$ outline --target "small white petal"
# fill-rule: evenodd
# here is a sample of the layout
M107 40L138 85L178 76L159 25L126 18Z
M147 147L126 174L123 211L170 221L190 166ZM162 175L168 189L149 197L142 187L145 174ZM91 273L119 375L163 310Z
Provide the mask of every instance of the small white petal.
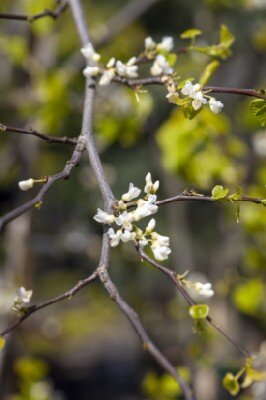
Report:
M84 76L87 77L96 76L98 75L100 71L99 67L95 67L87 66L83 71Z
M151 50L155 49L156 45L156 42L149 36L150 37L146 37L145 40L145 49L147 50Z
M30 179L22 181L19 182L18 185L21 190L25 191L32 188L34 184L34 181L31 177Z

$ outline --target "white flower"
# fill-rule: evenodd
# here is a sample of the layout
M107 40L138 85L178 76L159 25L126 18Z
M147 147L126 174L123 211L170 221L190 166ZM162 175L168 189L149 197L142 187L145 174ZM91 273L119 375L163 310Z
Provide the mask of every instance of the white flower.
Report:
M135 221L139 221L141 219L151 215L157 212L158 210L158 206L152 203L155 203L157 198L156 195L149 195L148 200L146 201L142 199L138 200L137 205L137 209L132 212Z
M153 64L150 70L151 73L154 77L163 73L168 75L173 73L173 69L170 66L165 57L166 56L161 55L157 55Z
M100 71L99 67L96 66L92 67L91 66L87 66L83 71L84 76L87 77L97 76L98 75Z
M154 218L150 220L146 228L146 233L151 233L154 229L156 225L156 222Z
M210 283L206 283L204 284L200 282L196 282L194 285L194 289L201 295L208 298L213 296L214 292L212 289L212 284Z
M148 244L148 240L143 236L139 241L138 239L138 243L142 249L144 247Z
M115 219L116 224L120 226L123 226L123 228L130 231L132 230L132 226L131 222L132 222L134 218L133 217L133 213L129 213L126 211L122 211L124 212L117 217Z
M144 188L144 192L148 194L150 193L155 194L159 187L159 183L158 179L154 184L152 181L150 172L146 175L145 182L146 180L146 184Z
M131 241L135 239L136 233L134 232L128 231L130 230L125 229L121 236L121 240L124 242L126 242Z
M136 78L138 75L138 67L137 65L133 65L136 60L136 58L134 57L130 59L127 64L125 64L118 60L116 63L116 68L117 72L121 77Z
M156 42L149 36L150 37L146 37L145 40L145 49L149 51L150 50L154 50L156 46Z
M218 114L224 106L224 104L220 101L215 100L215 98L211 98L209 101L209 105L212 112L216 114Z
M110 243L111 247L115 247L118 246L122 235L122 231L120 228L116 233L113 228L109 228L108 230L108 234L111 240Z
M195 93L194 98L193 96L192 107L195 109L193 110L197 110L203 105L201 104L206 104L207 102L207 101L204 97L202 92L198 91L200 92Z
M14 301L15 303L19 303L25 305L26 305L31 302L30 301L32 296L33 291L31 290L26 290L25 287L19 287L21 288L17 289L17 296Z
M108 62L106 65L107 68L111 68L115 66L116 60L113 56Z
M126 202L138 197L141 192L141 190L133 185L133 183L130 183L128 192L122 195L122 200Z
M181 93L184 95L191 97L192 97L192 94L193 96L195 92L194 85L190 82L192 81L186 81L186 82L182 89L181 88Z
M111 224L115 222L115 216L111 214L108 214L99 208L97 210L97 214L93 217L97 222L105 224Z
M174 45L173 37L167 36L168 37L163 37L162 41L157 45L158 50L161 50L169 52L173 49Z
M171 253L171 249L167 246L162 246L157 242L156 242L152 244L151 248L153 252L154 256L157 260L162 261L168 259L169 254Z
M109 85L112 80L115 76L115 70L113 69L107 69L106 71L105 69L99 81L99 85L104 86L105 86Z
M152 234L152 238L153 244L160 246L168 246L170 245L170 241L169 237L160 235L156 232L153 232Z
M88 43L85 47L81 48L81 52L86 59L89 60L93 61L98 62L100 58L100 55L97 53L95 51L91 43Z
M34 181L31 177L30 179L22 181L19 182L18 185L21 190L25 191L32 188L34 184Z
M168 98L169 103L171 103L175 104L179 96L178 93L174 92L169 92L166 96L167 100Z

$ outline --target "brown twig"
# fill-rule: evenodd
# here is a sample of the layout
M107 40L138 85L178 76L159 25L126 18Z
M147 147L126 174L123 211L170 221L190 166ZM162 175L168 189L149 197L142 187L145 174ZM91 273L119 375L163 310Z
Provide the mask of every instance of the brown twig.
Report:
M44 134L41 133L31 128L26 129L9 126L2 124L0 124L0 132L9 132L35 136L47 142L48 143L55 143L72 145L76 145L77 143L77 138L61 137L51 136Z
M62 171L52 176L48 177L47 182L43 185L41 189L35 197L26 203L9 212L0 218L0 233L5 225L11 221L15 219L36 205L41 204L45 195L50 188L57 180L62 179L67 179L70 175L73 168L78 165L80 160L81 154L85 147L85 143L84 136L80 135L79 137L71 158L66 164Z
M202 89L211 93L226 93L231 94L248 96L266 100L266 97L260 90L252 89L232 88L224 87L217 87L207 86ZM144 86L155 85L164 85L161 77L151 77L140 79L129 79L117 76L111 81L118 83L126 85L131 88L135 88Z
M56 2L58 2L58 6L53 10L46 9L42 12L31 16L19 14L4 13L0 13L0 19L8 19L20 21L25 21L31 23L35 21L44 17L49 17L55 20L59 18L62 13L66 10L67 6L67 0L61 1L60 0Z
M177 272L167 268L157 262L148 256L140 247L141 246L136 245L135 247L139 255L142 260L146 260L152 266L159 270L169 278L175 285L190 307L191 306L197 304L189 294L180 282L178 278ZM230 341L233 346L241 353L246 357L251 357L250 353L239 343L220 327L213 320L209 315L206 319L215 329Z
M27 310L22 317L21 317L14 323L8 327L0 333L0 336L5 336L19 326L22 322L28 318L34 313L39 310L61 301L65 299L70 299L79 291L97 278L98 274L97 270L96 270L88 277L82 280L78 281L76 285L74 286L69 290L60 295L57 296L53 298L35 305L29 306Z
M186 195L181 194L167 199L156 201L156 203L155 204L159 206L175 202L184 201L192 201L213 202L221 202L225 201L238 202L249 202L257 204L262 204L262 199L244 196L236 200L231 200L231 199L227 197L220 199L214 199L210 196L200 195L196 194L192 194Z

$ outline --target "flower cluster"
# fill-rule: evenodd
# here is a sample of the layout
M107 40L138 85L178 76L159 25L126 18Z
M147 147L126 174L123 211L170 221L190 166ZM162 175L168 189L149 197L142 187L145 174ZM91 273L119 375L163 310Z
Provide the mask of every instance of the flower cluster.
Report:
M171 52L174 47L174 42L172 37L168 36L163 38L160 43L156 43L150 36L145 39L145 54L148 59L154 59L153 65L150 70L152 76L157 76L163 74L169 75L173 74L173 70L169 64L166 58L166 54Z
M117 203L115 215L107 213L98 208L97 213L94 218L97 222L110 225L115 224L119 227L116 231L113 227L109 227L108 234L110 238L110 243L112 247L118 246L120 242L127 242L132 241L142 248L150 244L150 246L155 258L160 261L166 260L171 252L169 240L168 236L163 236L154 231L157 222L152 218L144 230L141 229L135 224L139 221L144 218L154 214L158 211L158 207L156 203L157 198L156 193L159 187L159 181L153 182L149 172L146 177L146 184L144 188L144 197L137 200L142 190L130 183L128 191L122 195L120 200ZM134 207L133 211L127 211L130 207Z
M224 106L222 102L220 101L215 100L215 98L208 96L202 91L202 86L198 83L193 85L191 81L186 81L185 85L184 86L181 91L182 94L192 99L192 106L194 110L198 110L203 104L207 104L208 102L207 97L209 100L209 106L212 112L216 114L220 112L223 107Z
M193 289L198 295L208 298L212 297L214 294L214 292L212 288L212 284L208 282L207 283L195 282L188 280L187 280L183 278L187 275L187 271L186 273L178 277L181 284L189 289Z
M13 307L12 305L12 310L16 312L19 315L26 311L31 299L32 295L32 290L27 290L23 287L19 287L21 288L17 289L17 296L14 300Z

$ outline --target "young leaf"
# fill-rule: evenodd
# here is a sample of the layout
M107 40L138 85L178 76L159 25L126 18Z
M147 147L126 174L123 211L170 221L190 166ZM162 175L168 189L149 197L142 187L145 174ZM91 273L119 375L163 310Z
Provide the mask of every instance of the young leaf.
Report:
M205 68L200 78L200 79L199 83L203 86L206 85L206 84L215 72L220 65L220 62L216 60L215 60L211 62L205 67Z
M197 36L202 34L202 31L198 29L189 29L185 31L180 35L182 39L193 39Z
M225 389L229 391L229 392L232 396L236 396L238 393L240 389L240 387L236 377L231 373L227 373L223 379L223 385Z
M256 99L250 102L250 109L252 113L256 116L261 125L264 126L266 125L266 100L262 99Z
M242 199L242 188L239 186L238 185L236 192L229 196L229 199L232 201L237 201Z
M212 199L215 200L224 199L227 195L229 191L228 189L224 188L222 187L224 186L216 185L212 190Z
M200 319L204 319L207 317L209 312L209 308L207 304L195 304L197 305L192 305L189 309L189 313L192 318L197 320Z
M0 350L4 348L5 344L5 339L4 338L0 336Z

